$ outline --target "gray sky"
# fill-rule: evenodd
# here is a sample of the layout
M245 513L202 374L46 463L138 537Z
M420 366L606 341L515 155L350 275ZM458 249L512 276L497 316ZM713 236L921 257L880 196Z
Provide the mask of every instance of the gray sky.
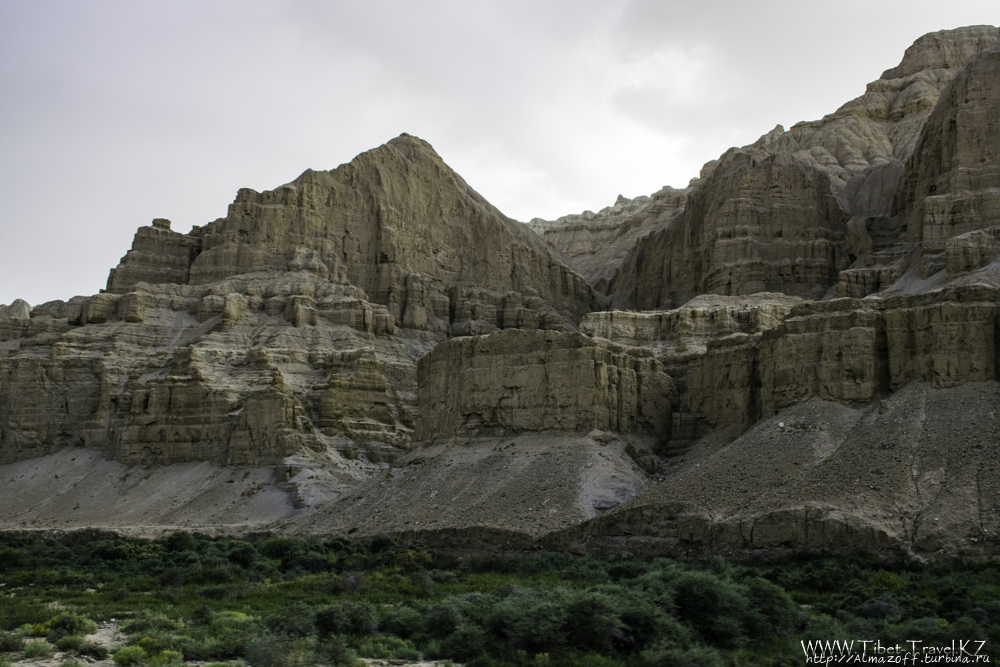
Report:
M996 0L875 0L738 2L625 0L497 1L141 0L0 0L0 305L22 297L32 304L97 292L130 244L135 230L155 217L168 217L179 232L223 216L239 187L267 190L291 180L307 168L331 169L405 131L427 140L470 185L513 219L548 218L610 205L619 193L631 198L670 185L682 188L704 163L731 146L749 143L776 125L816 119L863 93L865 84L898 63L906 47L925 32L974 24L997 24Z

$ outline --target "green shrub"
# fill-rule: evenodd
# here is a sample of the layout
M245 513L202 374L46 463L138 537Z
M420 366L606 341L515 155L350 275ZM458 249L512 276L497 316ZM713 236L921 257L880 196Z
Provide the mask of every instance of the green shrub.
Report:
M136 634L145 633L149 631L171 631L180 629L183 625L180 621L174 620L160 614L144 614L139 618L137 618L123 627L122 631L127 634Z
M0 568L4 571L13 571L30 566L30 558L28 552L23 549L4 547L0 549Z
M195 540L193 535L186 532L175 532L163 540L164 545L168 551L175 552L182 552L192 550L195 546Z
M307 605L301 602L297 602L278 613L269 615L264 620L264 624L271 633L278 635L286 635L292 637L306 637L313 633L314 625L314 619L312 609Z
M384 636L376 638L366 638L359 643L357 651L362 657L384 659L394 659L415 661L420 659L420 654L411 641L391 636Z
M642 652L639 664L643 667L722 667L726 664L718 650L707 647L696 647L688 649L673 648L664 650Z
M676 601L682 619L690 624L706 639L723 647L730 648L738 646L744 638L743 622L748 603L743 589L732 582L704 572L687 572L680 575L675 581Z
M97 624L92 620L85 616L81 616L72 612L64 612L52 618L47 624L50 631L64 631L66 635L83 635L92 634L97 631Z
M454 658L460 661L466 661L479 655L483 652L486 646L487 636L482 628L476 625L466 623L458 626L441 644L441 654Z
M215 612L210 606L203 606L194 610L191 615L191 621L195 624L205 626L210 625L214 622L215 616Z
M743 582L748 592L750 613L746 617L747 633L756 641L777 636L789 636L803 618L802 610L782 588L760 577L754 577Z
M96 660L105 660L109 655L109 650L103 645L91 642L87 642L77 651L80 655L92 658Z
M24 640L21 636L13 633L0 633L0 652L17 652L23 650Z
M411 638L416 634L424 632L425 626L424 615L412 607L406 606L401 606L393 609L387 613L382 624L385 631L402 638ZM317 614L317 628L319 616Z
M25 644L24 649L24 656L28 659L43 658L43 659L52 657L54 651L52 647L48 642L42 641L37 641Z
M124 667L141 664L146 660L147 654L140 646L128 646L120 649L113 654L113 659L116 665L120 665Z
M227 555L228 561L245 569L249 569L260 556L256 549L250 543L234 540L230 545L230 549Z
M147 664L152 665L181 665L183 662L183 654L179 652L170 650L164 650L147 660Z
M233 627L235 628L246 627L256 622L255 618L244 613L236 611L223 611L215 614L214 625L220 627Z
M326 664L336 667L361 667L362 663L358 659L357 654L350 648L346 637L342 635L334 635L323 640L317 648L316 652L321 664Z
M246 658L253 667L280 667L288 653L288 642L286 638L265 635L252 643L247 647Z
M75 635L67 635L55 642L57 648L63 651L69 651L78 652L83 647L86 642L85 638L83 636Z

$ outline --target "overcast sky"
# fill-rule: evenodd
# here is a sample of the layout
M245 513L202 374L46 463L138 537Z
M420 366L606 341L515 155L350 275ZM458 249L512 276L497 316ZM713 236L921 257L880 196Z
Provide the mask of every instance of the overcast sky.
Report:
M864 92L865 84L899 62L905 48L925 32L965 25L997 23L997 0L714 2L707 0L436 1L204 0L0 0L0 305L21 297L33 304L96 292L105 286L108 271L129 248L135 229L156 217L168 217L179 232L224 216L239 187L266 190L288 182L307 168L331 169L405 131L427 140L471 186L513 219L552 218L612 204L616 197L649 194L664 185L683 187L702 165L731 146L748 144L776 125L816 119Z

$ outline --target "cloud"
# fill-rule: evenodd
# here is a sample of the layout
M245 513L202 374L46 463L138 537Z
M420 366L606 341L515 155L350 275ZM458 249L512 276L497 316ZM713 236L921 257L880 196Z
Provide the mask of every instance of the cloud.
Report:
M904 48L926 31L992 20L992 2L952 2L944 18L937 2L844 2L828 6L794 2L666 2L662 0L446 1L206 0L201 2L101 0L85 3L68 0L0 1L0 249L0 304L21 296L32 303L96 292L130 244L135 228L155 217L169 217L181 231L223 215L238 188L272 189L308 168L329 169L405 131L429 140L449 164L498 208L517 219L556 216L610 205L618 194L645 195L666 184L682 186L707 162L732 145L750 143L773 126L820 117L863 92L865 84L898 62Z

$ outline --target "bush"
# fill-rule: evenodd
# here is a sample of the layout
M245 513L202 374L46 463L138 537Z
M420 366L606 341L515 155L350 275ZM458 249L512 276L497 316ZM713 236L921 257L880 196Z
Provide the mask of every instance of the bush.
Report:
M195 539L190 533L184 532L174 532L164 540L164 545L169 552L178 552L189 551L195 547Z
M92 658L96 660L105 660L109 655L109 650L104 646L100 644L89 642L87 642L77 651L80 655Z
M412 607L406 606L403 606L392 609L387 615L383 623L384 631L405 639L410 638L419 633L423 632L425 628L425 622L424 615Z
M336 667L353 667L363 665L358 659L357 655L349 646L346 637L340 635L336 635L328 638L321 643L317 649L317 654L320 659L320 664L326 664Z
M321 639L333 635L346 634L349 624L349 617L342 603L335 605L322 607L316 612L314 620L314 626Z
M655 651L642 652L640 666L645 667L721 667L725 664L719 652L715 648L701 647L696 647L688 649L681 649L677 648Z
M17 652L23 650L24 642L23 638L17 634L9 633L0 633L0 652Z
M47 624L51 631L64 631L66 635L85 635L97 632L97 624L86 616L81 616L71 612L64 612L53 618Z
M28 659L43 658L43 659L52 657L54 651L51 645L44 641L39 642L37 641L28 643L24 647L24 656Z
M83 636L76 635L67 635L55 642L57 648L63 651L68 651L79 652L86 642Z
M236 611L223 611L215 614L214 625L221 627L231 627L236 628L245 627L254 623L256 619L244 613Z
M120 665L124 667L133 665L137 665L145 661L147 656L146 652L140 646L128 646L120 649L113 654L113 659L116 665Z
M183 662L183 654L179 652L170 650L164 650L156 655L148 659L147 663L151 665L181 665Z
M460 661L466 661L479 655L485 650L487 636L483 629L476 625L468 624L461 624L441 643L441 654L454 658Z
M362 657L382 659L395 659L413 661L420 659L420 654L411 641L391 636L384 636L376 638L365 638L358 646L358 652Z
M248 662L255 667L277 667L283 664L283 660L288 652L286 639L273 636L264 636L251 644L247 647L246 656Z
M215 614L214 610L208 606L203 606L194 610L191 615L191 621L197 625L210 625L214 622Z
M688 622L704 637L710 641L726 648L732 648L739 645L744 636L743 622L748 603L740 587L733 583L704 572L686 572L678 577L675 584L676 600L682 619Z

